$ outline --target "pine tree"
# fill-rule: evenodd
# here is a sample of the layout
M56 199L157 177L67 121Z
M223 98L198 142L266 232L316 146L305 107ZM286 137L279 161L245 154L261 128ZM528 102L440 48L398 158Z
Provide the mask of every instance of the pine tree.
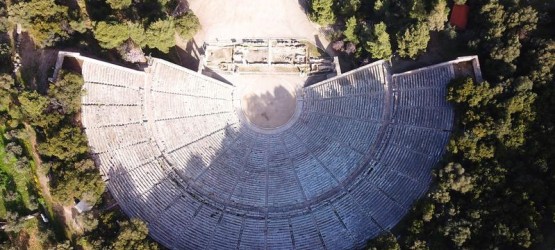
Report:
M425 20L425 19L427 16L425 5L425 2L422 0L412 0L411 4L411 8L409 12L410 19L411 18L419 20Z
M446 0L437 0L432 10L428 16L427 19L430 30L435 31L439 31L443 30L448 19L449 8L447 8L447 4Z
M103 48L110 49L115 48L123 44L126 40L130 38L129 30L128 26L124 23L110 23L102 21L97 23L94 28L94 35L99 44Z
M155 48L161 51L161 52L168 53L171 47L175 46L175 32L176 32L174 23L173 19L169 19L165 20L159 20L149 25L145 32L145 45L151 48Z
M340 3L341 5L340 12L342 17L343 15L344 17L348 16L352 16L357 12L361 5L361 1L359 0L344 0Z
M348 19L346 23L346 30L345 28L344 34L346 38L346 40L351 42L356 45L359 43L358 32L358 26L356 18L353 16Z
M317 23L321 25L330 25L335 23L336 22L336 18L335 14L333 10L333 0L313 0L312 2L311 9L312 11L311 16L313 20Z
M415 25L411 25L407 27L403 33L397 35L398 46L398 50L399 56L403 57L414 58L419 54L426 51L427 46L430 39L429 33L429 29L427 24L423 22L420 22Z
M175 28L181 38L185 40L190 40L197 32L200 28L200 23L198 18L191 12L188 12L182 16L178 17L175 21Z
M390 39L389 35L386 31L387 27L384 22L380 22L373 27L371 40L367 42L365 49L371 54L373 58L382 59L386 59L390 57L392 53Z

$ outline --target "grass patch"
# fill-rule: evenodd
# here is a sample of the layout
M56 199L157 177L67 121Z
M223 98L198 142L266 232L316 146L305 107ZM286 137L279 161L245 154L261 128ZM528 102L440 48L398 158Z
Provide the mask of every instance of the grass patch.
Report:
M5 217L7 210L16 211L20 213L25 213L30 211L36 209L36 205L33 204L32 197L38 197L35 187L33 171L34 162L30 159L29 167L21 171L16 170L16 165L17 159L14 157L7 154L5 149L6 143L3 137L0 140L0 170L5 173L6 173L8 182L1 188L3 197L0 201L0 217ZM3 135L5 131L5 127L1 126L0 129L0 134ZM17 198L12 197L8 198L8 193L17 194Z

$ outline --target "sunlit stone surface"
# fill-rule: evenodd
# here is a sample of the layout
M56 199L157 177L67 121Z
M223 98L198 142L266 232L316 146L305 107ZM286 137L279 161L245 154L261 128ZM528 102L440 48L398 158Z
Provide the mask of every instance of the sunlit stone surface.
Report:
M367 240L396 225L417 198L425 193L431 180L431 170L439 160L447 143L453 121L453 111L445 99L446 85L455 75L452 63L447 63L393 76L386 62L380 61L317 84L296 90L248 92L158 59L144 73L85 58L82 65L86 93L83 97L83 122L92 152L113 196L128 215L139 217L147 222L153 238L171 249L257 249L261 248L306 249L347 249L363 246ZM259 113L248 114L250 100L262 100L266 92L278 97L275 102L284 101L284 116L272 125L257 121Z

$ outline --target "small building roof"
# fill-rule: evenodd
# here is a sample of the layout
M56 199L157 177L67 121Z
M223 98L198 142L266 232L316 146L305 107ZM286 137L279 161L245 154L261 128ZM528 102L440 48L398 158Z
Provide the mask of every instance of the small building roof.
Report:
M91 210L93 206L92 206L85 201L83 200L82 200L73 207L80 213L86 212Z
M457 5L455 4L452 11L449 23L454 26L458 29L464 30L466 28L468 20L469 8L467 5Z

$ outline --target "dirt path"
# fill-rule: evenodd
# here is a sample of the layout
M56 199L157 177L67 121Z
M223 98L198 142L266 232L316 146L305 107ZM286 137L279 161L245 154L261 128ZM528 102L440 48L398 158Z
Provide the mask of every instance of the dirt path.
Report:
M24 123L26 131L29 136L29 141L31 148L30 152L34 162L35 162L35 168L34 172L40 188L43 199L44 198L47 208L46 208L50 214L51 219L56 220L62 225L64 225L64 230L65 236L69 238L71 236L71 232L77 230L77 232L80 232L79 228L73 222L72 216L71 207L63 206L60 204L56 203L52 197L50 190L48 177L42 168L42 163L39 153L38 155L36 136L33 128L28 123ZM73 230L68 230L68 228Z

